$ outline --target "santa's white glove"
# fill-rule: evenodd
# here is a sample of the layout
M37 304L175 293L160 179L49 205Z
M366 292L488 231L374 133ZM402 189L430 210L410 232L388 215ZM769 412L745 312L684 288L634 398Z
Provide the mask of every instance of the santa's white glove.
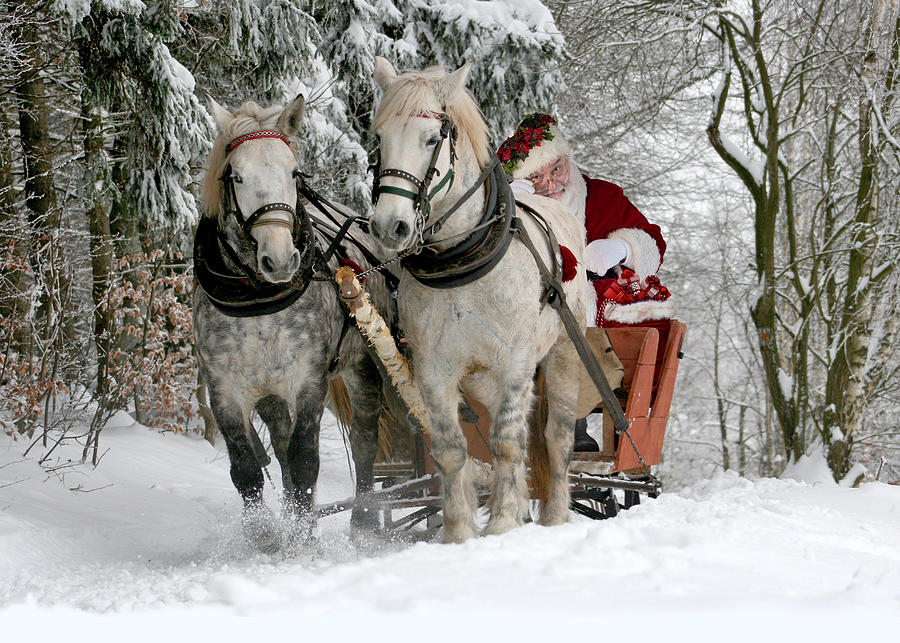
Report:
M524 194L522 193L534 194L535 191L532 182L526 179L515 179L510 184L513 194Z
M623 264L629 264L631 260L631 249L628 243L619 239L599 239L589 243L586 247L584 258L587 269L601 276L616 265Z

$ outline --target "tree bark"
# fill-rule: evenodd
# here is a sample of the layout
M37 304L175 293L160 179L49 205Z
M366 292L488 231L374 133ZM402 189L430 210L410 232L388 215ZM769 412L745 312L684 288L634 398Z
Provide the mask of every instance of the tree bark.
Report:
M113 257L113 248L109 217L109 200L107 196L108 178L100 113L91 99L91 93L85 90L82 96L82 115L84 131L85 176L87 216L90 234L92 281L92 298L94 306L94 338L97 354L97 396L102 399L107 390L108 355L111 343L111 310L105 305L109 286Z
M839 348L828 370L826 386L826 405L823 421L823 438L828 449L827 457L834 479L840 480L849 473L854 440L862 421L867 399L866 390L866 365L871 335L873 254L877 243L877 228L882 216L878 177L885 138L879 135L876 110L880 110L891 97L886 90L886 57L896 50L898 38L897 17L888 0L875 0L866 29L866 52L861 71L863 90L859 103L858 134L861 168L856 199L856 212L850 246L845 299L839 327Z
M0 272L0 316L3 320L4 332L8 333L7 342L12 349L18 352L24 348L26 339L22 324L27 311L27 303L24 297L25 266L27 262L27 247L26 238L21 233L21 225L17 219L16 202L16 191L14 185L14 173L15 167L13 138L8 135L12 128L8 118L9 113L5 104L0 106L0 254L2 254ZM5 345L0 350L6 350Z
M69 326L63 318L62 307L67 295L67 285L61 274L60 250L58 244L58 233L60 214L56 198L53 173L53 153L50 140L48 121L48 104L44 80L40 73L43 63L41 35L37 23L29 21L23 25L19 34L27 62L20 71L14 94L18 105L19 129L25 175L24 194L28 211L29 257L36 278L43 288L38 318L41 327L39 339L46 357L48 350L62 338L62 332ZM43 359L37 377L46 377L51 367L50 360Z

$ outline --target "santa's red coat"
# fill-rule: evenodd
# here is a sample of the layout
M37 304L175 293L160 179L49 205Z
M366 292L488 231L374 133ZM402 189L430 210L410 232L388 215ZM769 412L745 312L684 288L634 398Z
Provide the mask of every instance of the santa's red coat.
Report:
M633 262L641 277L656 273L667 247L659 226L650 223L625 195L621 187L610 182L584 177L587 188L585 215L586 243L612 237L628 241L632 248ZM593 283L598 303L597 324L606 327L623 327L628 325L600 318L600 309L603 295L615 279L615 275L611 272ZM656 327L659 332L659 347L665 346L670 324L668 319L651 319L633 325Z
M659 254L660 264L666 248L660 227L650 223L625 195L621 187L606 181L584 177L587 187L585 215L586 243L599 239L606 239L615 231L626 229L635 229L644 231L655 241ZM633 250L636 255L640 250L632 245ZM648 274L655 274L658 265ZM648 276L642 273L642 277Z

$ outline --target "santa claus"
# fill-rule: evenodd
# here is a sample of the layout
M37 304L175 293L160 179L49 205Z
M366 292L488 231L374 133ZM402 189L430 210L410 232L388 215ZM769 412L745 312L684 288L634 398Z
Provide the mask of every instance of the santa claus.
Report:
M512 135L499 148L497 154L511 180L513 191L525 191L559 200L584 222L586 247L584 258L585 268L595 290L596 298L588 312L587 325L611 327L636 324L656 326L660 332L660 346L664 346L674 309L667 290L661 286L655 275L662 262L666 246L659 226L650 223L616 184L582 175L572 157L572 148L558 131L556 119L546 114L532 114L525 117ZM597 450L597 444L585 433L583 419L576 424L576 450Z

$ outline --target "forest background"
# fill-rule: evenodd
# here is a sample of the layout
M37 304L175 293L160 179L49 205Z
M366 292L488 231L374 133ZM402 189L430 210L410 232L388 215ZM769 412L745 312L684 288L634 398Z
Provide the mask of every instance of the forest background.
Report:
M778 475L790 461L812 453L825 457L835 479L900 481L898 293L900 128L897 94L900 9L894 0L497 1L461 0L211 0L5 0L0 7L0 417L3 430L48 457L58 443L76 439L86 457L97 461L103 425L122 408L146 425L213 436L199 413L190 313L192 228L201 210L196 187L215 131L203 94L234 108L244 101L283 102L302 92L309 101L299 154L316 190L368 212L375 141L368 128L378 94L372 75L374 55L384 55L400 69L473 61L469 84L499 145L526 112L556 112L586 174L618 183L651 221L661 224L669 246L660 275L677 300L678 316L690 326L661 471L668 482L689 482L726 468L751 477Z

